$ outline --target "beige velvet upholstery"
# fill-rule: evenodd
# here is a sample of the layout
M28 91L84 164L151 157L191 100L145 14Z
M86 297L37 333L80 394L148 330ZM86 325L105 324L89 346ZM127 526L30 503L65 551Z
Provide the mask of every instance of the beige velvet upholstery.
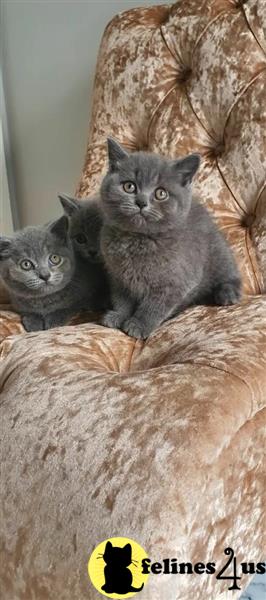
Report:
M266 350L266 209L265 178L266 167L265 118L265 8L263 0L236 1L232 0L187 0L160 7L132 10L115 17L104 33L97 66L88 148L78 194L83 197L97 189L106 165L106 135L112 134L129 149L146 149L177 157L196 150L203 158L195 187L202 201L209 208L232 245L242 273L245 296L240 305L229 307L195 307L163 325L145 342L133 340L120 332L105 328L90 320L45 332L25 334L18 316L9 309L1 312L1 422L2 434L1 529L1 583L5 600L95 600L100 597L87 578L87 560L94 546L113 535L132 537L143 546L154 561L173 556L180 561L214 561L222 567L226 545L234 548L239 560L263 561L265 546L265 473L262 460L265 452ZM152 576L139 597L148 600L223 600L239 598L240 592L227 592L228 583L211 577L195 576ZM248 580L240 581L243 590Z

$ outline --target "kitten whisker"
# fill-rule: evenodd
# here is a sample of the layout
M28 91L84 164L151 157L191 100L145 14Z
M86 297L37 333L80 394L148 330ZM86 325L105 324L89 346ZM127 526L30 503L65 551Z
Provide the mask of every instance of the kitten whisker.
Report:
M121 208L122 212L130 212L136 214L140 214L140 211L134 207L130 206L122 206Z
M33 283L29 283L28 281L27 286L28 288L32 289L36 289L40 287L41 286L41 282Z
M159 212L152 208L147 213L143 213L145 214L145 217L151 217L156 221L158 222L161 218L161 216Z

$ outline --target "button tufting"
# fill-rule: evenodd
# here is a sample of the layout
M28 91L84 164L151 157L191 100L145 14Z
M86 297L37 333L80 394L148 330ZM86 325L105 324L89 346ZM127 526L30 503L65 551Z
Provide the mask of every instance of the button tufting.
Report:
M225 147L224 142L220 141L212 148L212 154L215 158L221 156L223 153L225 149Z
M242 219L241 223L242 227L247 228L247 229L251 228L255 220L256 216L253 214L246 214Z
M183 66L178 74L177 79L179 84L186 83L189 78L191 77L192 73L192 69L189 67Z

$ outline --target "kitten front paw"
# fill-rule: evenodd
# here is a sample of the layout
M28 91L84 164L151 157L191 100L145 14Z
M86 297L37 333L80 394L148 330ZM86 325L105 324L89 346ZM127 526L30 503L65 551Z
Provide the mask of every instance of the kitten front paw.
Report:
M112 310L108 310L102 319L102 324L107 327L116 329L120 329L123 321L123 317L121 316L119 312Z
M27 315L22 317L22 323L24 327L27 332L39 331L44 329L44 324L42 318L35 315Z
M61 326L65 325L66 324L68 319L67 318L64 314L60 315L49 314L48 316L47 314L44 320L44 329L47 330Z
M113 589L106 584L105 584L100 588L107 593L113 593Z
M219 286L215 289L214 294L215 304L225 306L235 304L239 302L241 298L241 292L240 285L237 281L236 283L224 283Z
M138 339L146 339L149 335L151 333L141 322L134 318L130 318L125 321L122 326L122 330L131 337Z

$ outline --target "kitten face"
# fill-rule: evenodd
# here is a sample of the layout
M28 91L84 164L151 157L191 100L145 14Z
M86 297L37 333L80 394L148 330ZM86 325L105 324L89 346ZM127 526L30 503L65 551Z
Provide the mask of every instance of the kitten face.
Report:
M34 296L39 297L53 293L63 288L71 279L74 269L74 254L67 235L68 223L66 216L45 227L29 227L16 233L10 238L0 238L0 273L6 285L11 292L26 296Z
M129 154L113 139L108 139L109 161L109 170L102 183L101 190L101 195L105 214L110 221L126 230L147 233L154 233L169 229L169 231L178 220L181 224L188 214L191 204L191 181L199 165L199 155L192 155L180 160L168 160L156 155L140 152Z
M60 194L59 198L65 212L70 217L70 237L76 252L86 260L94 263L101 262L102 258L100 252L100 232L102 221L99 208L96 200L92 199L79 201L80 200L64 195Z

